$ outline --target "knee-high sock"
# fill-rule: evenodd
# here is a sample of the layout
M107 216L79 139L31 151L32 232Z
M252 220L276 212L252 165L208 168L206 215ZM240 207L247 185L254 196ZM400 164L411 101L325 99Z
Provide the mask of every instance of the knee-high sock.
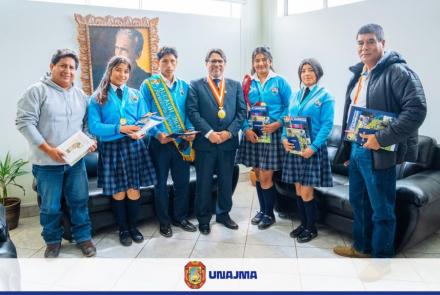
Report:
M298 214L300 219L301 224L305 229L307 226L307 220L305 207L303 199L301 197L297 197L296 199L297 207Z
M307 219L307 226L306 228L311 231L316 231L315 223L317 211L317 206L315 198L310 201L304 203Z
M265 212L265 202L263 194L263 190L261 186L260 181L256 181L256 187L258 199L259 201L260 209L259 211L263 213Z
M276 196L277 193L274 185L268 189L262 189L263 193L264 201L265 205L265 209L264 214L269 216L274 217L274 211L273 213L274 204Z
M128 217L128 221L129 229L135 229L137 226L138 216L140 205L140 198L136 200L132 200L128 198L126 200L126 205Z
M128 230L127 216L126 211L126 204L125 199L123 200L118 200L112 199L112 206L113 212L119 228L119 231L123 231Z

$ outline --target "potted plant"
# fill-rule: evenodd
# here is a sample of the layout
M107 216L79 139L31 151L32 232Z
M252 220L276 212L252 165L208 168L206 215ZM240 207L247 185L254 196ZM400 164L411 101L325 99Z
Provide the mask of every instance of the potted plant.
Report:
M6 209L6 218L8 225L9 230L13 229L17 227L20 213L20 209L21 199L16 197L8 197L8 186L12 185L22 189L24 195L25 191L24 187L16 183L16 178L23 175L29 173L24 170L24 166L29 162L20 159L13 161L8 151L4 160L0 160L0 203L3 204Z

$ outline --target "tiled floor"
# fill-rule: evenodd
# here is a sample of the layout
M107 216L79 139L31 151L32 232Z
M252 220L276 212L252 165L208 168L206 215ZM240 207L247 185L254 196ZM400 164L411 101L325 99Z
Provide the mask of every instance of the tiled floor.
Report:
M246 182L240 182L233 197L234 203L231 216L239 225L239 230L235 231L227 229L222 225L216 224L213 217L211 234L207 236L202 235L198 232L189 233L173 226L173 238L164 238L158 232L158 225L156 221L152 220L141 224L140 229L146 238L142 244L134 244L129 247L123 247L119 243L116 229L99 232L93 239L97 246L98 257L107 257L130 258L138 257L143 258L235 258L328 258L338 257L331 251L335 245L351 243L350 238L324 226L319 226L319 236L308 243L300 244L288 236L294 225L298 225L298 221L278 219L276 224L270 228L262 231L250 224L250 219L255 213L258 206L255 189ZM18 228L10 232L12 240L16 246L19 258L36 257L43 257L45 246L40 234L41 230L38 217L22 218ZM399 254L398 257L425 258L440 258L440 231L420 244ZM73 244L63 241L60 257L82 257L78 248ZM193 219L193 223L198 223Z

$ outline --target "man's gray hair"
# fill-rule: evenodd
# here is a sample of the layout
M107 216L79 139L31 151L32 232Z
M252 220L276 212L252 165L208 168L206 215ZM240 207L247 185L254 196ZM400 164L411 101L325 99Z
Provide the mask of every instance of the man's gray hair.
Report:
M225 63L227 62L226 57L226 56L223 50L218 48L214 48L209 50L205 58L205 62L208 62L212 54L217 53L215 54L219 54Z
M370 33L375 34L376 37L379 42L383 40L384 40L384 33L383 29L380 25L372 23L371 24L367 24L362 26L358 31L358 32L356 36L357 39L358 35L368 34Z

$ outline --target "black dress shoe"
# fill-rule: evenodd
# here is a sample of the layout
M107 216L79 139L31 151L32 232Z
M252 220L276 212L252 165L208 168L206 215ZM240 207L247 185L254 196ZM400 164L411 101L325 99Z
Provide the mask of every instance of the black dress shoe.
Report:
M264 213L260 211L258 211L256 215L251 219L251 224L254 225L258 225L261 221L263 219Z
M217 219L216 222L219 223L223 224L226 227L230 229L236 230L238 229L238 225L228 216L228 217L221 219Z
M297 242L300 243L304 243L308 242L317 237L317 231L311 231L307 229L305 229L297 238Z
M201 234L208 235L210 232L210 225L208 224L199 224L199 230Z
M44 255L45 258L56 258L59 256L61 245L60 243L55 243L53 244L47 244L47 246Z
M186 231L190 232L194 232L197 231L196 225L195 227L189 220L185 219L184 219L180 222L173 222L173 225L181 228Z
M129 231L128 230L124 230L119 232L119 237L120 243L124 246L130 246L132 243L132 239Z
M134 242L139 243L143 242L144 240L144 238L142 234L138 229L134 228L129 230L130 234L131 237Z
M169 224L167 225L160 225L160 234L165 237L168 237L166 238L172 237L172 230L170 225Z
M306 228L302 225L299 226L291 231L290 234L289 234L291 238L297 238L305 229Z
M264 216L261 221L258 225L258 229L263 230L268 228L275 223L275 218L274 216L264 215Z

